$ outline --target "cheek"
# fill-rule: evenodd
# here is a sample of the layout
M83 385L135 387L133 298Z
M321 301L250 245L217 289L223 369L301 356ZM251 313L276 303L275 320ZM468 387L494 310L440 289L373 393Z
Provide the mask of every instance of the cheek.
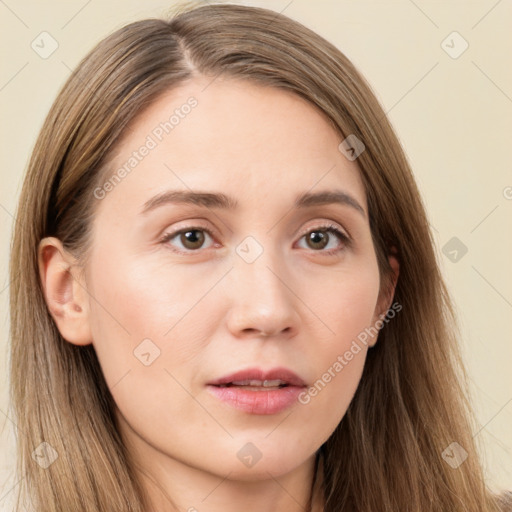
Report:
M319 294L309 294L308 300L313 304L312 309L319 312L318 316L321 321L323 336L316 336L315 347L309 357L312 366L316 369L315 380L299 398L299 403L311 411L311 415L322 419L324 436L328 437L342 418L346 411L359 384L371 338L375 334L373 323L379 290L379 274L376 262L372 262L356 271L338 272L335 277L325 281Z
M91 280L93 284L93 293L98 300L95 309L98 317L102 317L101 309L121 326L139 330L146 331L145 335L158 333L161 335L172 327L172 322L183 307L182 303L187 301L189 295L193 293L191 287L187 285L185 276L181 273L172 268L156 269L124 258L113 258L104 263L95 265L91 270ZM137 325L141 319L145 319L142 326Z
M97 253L89 269L88 285L90 290L90 319L93 343L107 380L115 383L128 369L134 371L147 362L152 361L168 368L174 367L196 356L207 341L205 333L215 322L213 311L198 323L195 309L207 289L215 283L216 277L209 274L210 283L206 283L191 272L177 266L163 263L143 264L133 259L107 256L107 250ZM172 355L168 351L172 344Z
M185 417L199 426L203 426L211 420L188 393L190 365L198 364L193 362L203 351L208 341L207 333L212 332L217 324L213 314L198 318L196 308L207 285L199 280L195 281L192 272L182 272L177 266L141 264L129 259L100 257L100 253L90 268L91 298L91 326L94 347L105 379L119 410L135 429L146 434L150 438L157 438L162 425L172 425L177 415ZM209 312L213 312L213 302L208 300ZM209 429L219 428L212 420ZM211 275L212 283L219 278Z
M316 331L324 333L319 339L321 345L318 350L327 356L332 357L334 353L346 350L352 341L373 323L378 299L380 282L377 261L369 256L359 263L326 273L314 282L304 282L301 292L307 305L316 315L323 328Z

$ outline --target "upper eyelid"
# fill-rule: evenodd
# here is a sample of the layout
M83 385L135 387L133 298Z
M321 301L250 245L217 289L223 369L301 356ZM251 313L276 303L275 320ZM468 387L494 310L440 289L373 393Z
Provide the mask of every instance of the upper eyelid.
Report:
M324 229L329 230L329 228L336 229L349 238L352 238L348 230L340 225L336 224L331 221L327 221L323 223L321 221L318 225L306 228L301 231L301 237L308 233L317 229Z
M204 231L208 233L212 237L217 236L217 230L214 230L208 227L203 226L199 224L191 224L182 228L178 228L175 230L165 231L161 238L171 237L172 238L178 235L186 232L195 230Z

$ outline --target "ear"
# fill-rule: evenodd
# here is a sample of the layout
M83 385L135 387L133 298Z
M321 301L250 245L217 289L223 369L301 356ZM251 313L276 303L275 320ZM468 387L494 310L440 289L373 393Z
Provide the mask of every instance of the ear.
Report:
M76 345L87 345L92 343L89 321L89 298L83 278L83 274L76 263L76 259L67 252L60 240L54 237L46 237L39 243L38 252L38 261L40 277L45 299L50 313L56 324L59 331L64 339Z
M392 247L389 255L388 256L388 260L392 270L390 280L385 288L380 291L379 297L372 322L372 326L377 326L377 329L381 324L380 319L382 322L392 304L399 274L399 263L397 257L397 251L395 247ZM372 337L372 341L367 344L371 347L375 345L378 339L378 335Z

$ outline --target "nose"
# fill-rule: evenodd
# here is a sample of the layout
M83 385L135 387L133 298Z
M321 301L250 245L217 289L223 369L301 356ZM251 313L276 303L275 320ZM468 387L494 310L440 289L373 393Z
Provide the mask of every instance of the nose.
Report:
M300 301L293 292L293 283L289 273L276 263L275 259L270 258L269 251L265 251L255 262L248 263L241 259L235 262L234 268L230 273L230 280L227 284L230 297L230 305L227 317L227 326L231 333L238 338L257 337L263 334L269 336L290 338L296 335L299 329L300 321L300 316L297 308Z

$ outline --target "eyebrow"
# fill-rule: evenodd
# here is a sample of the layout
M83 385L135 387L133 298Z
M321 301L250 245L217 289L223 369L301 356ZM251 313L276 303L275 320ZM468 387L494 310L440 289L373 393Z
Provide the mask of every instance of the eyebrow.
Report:
M235 199L222 193L201 192L193 191L167 191L157 195L145 202L140 214L145 214L163 205L170 204L190 204L215 209L236 210L239 202ZM355 198L346 192L340 190L314 192L307 192L300 195L295 199L294 206L297 209L301 209L314 206L334 204L339 204L351 207L357 211L366 219L366 214L365 210Z

